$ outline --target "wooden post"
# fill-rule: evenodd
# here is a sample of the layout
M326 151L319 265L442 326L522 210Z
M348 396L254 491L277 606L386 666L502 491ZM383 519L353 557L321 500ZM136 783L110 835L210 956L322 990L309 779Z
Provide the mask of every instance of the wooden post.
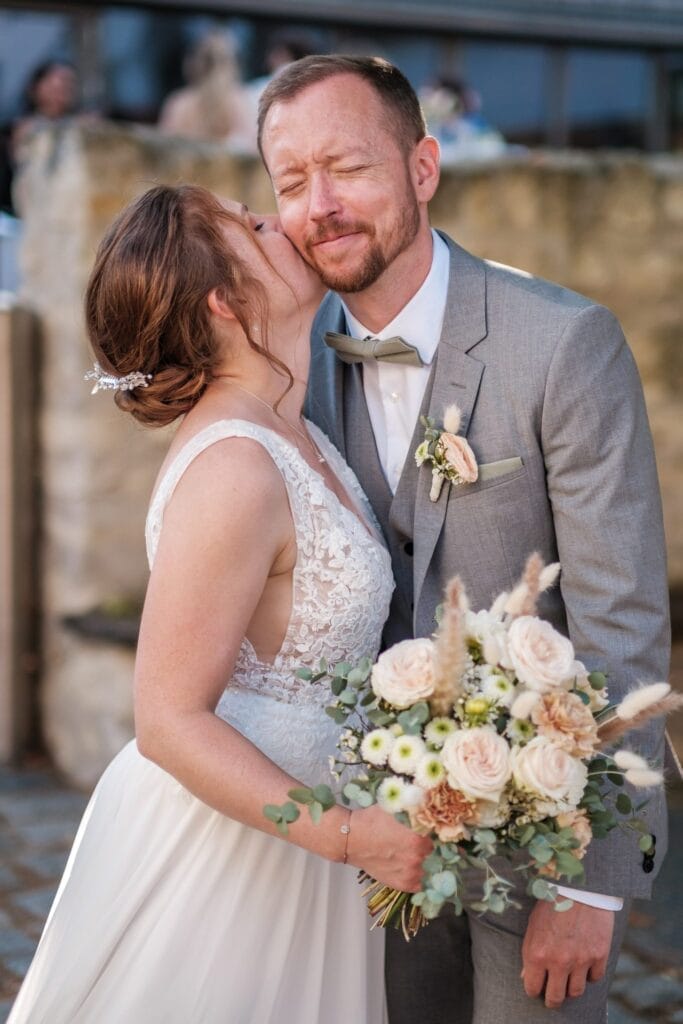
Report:
M36 320L32 314L20 307L9 293L0 293L0 763L15 759L27 745L34 727L36 686L38 663L37 509L36 432L36 404L38 381Z

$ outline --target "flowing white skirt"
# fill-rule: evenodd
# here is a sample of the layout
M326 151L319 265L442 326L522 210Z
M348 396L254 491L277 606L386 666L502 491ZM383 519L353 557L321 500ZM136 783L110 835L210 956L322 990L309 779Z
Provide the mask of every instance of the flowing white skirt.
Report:
M88 805L34 959L7 1024L382 1024L386 1020L383 981L384 936L379 930L372 932L353 868L335 864L223 816L189 794L170 775L140 755L133 740L108 766Z

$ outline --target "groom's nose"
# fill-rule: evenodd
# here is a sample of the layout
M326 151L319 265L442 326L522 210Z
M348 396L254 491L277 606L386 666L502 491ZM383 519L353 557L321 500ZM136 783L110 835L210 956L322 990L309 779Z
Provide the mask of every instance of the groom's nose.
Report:
M318 223L326 220L333 216L338 215L341 211L341 204L333 181L330 175L324 171L311 176L309 187L308 218Z

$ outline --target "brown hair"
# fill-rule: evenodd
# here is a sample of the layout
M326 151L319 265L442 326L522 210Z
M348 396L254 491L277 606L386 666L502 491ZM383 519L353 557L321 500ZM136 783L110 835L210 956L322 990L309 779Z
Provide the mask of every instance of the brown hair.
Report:
M386 111L395 140L405 152L426 136L426 124L416 93L407 79L397 67L381 57L360 57L344 55L312 55L291 63L278 74L266 88L259 102L258 119L258 149L263 158L262 139L265 120L273 104L290 101L311 85L341 74L353 74L367 82L376 92Z
M267 350L267 303L264 288L232 252L220 228L227 220L247 230L240 218L226 210L213 194L198 186L184 185L176 187L156 186L131 203L114 222L99 247L86 292L85 314L88 336L96 358L105 372L121 376L136 372L153 375L147 387L114 393L117 406L148 426L165 426L191 409L214 377L220 358L206 299L215 287L231 307L253 349L263 355L293 385L289 369ZM259 329L261 341L253 340Z

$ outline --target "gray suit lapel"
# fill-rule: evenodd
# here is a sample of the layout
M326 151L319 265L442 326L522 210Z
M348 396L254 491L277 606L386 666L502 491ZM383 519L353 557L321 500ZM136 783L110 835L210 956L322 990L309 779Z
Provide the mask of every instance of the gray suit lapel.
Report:
M315 422L328 436L345 458L346 454L344 432L343 372L344 365L324 342L324 335L327 330L344 331L346 324L342 306L337 296L330 292L324 298L313 324L311 338L311 363L305 410L307 416Z
M467 353L486 336L486 274L484 264L467 253L444 235L451 252L449 292L442 333L438 348L428 415L441 426L446 405L457 403L462 413L461 434L467 435L479 391L484 365ZM414 537L414 608L416 617L422 587L443 525L452 486L444 484L438 502L430 501L431 469L425 464L419 472L415 512Z

